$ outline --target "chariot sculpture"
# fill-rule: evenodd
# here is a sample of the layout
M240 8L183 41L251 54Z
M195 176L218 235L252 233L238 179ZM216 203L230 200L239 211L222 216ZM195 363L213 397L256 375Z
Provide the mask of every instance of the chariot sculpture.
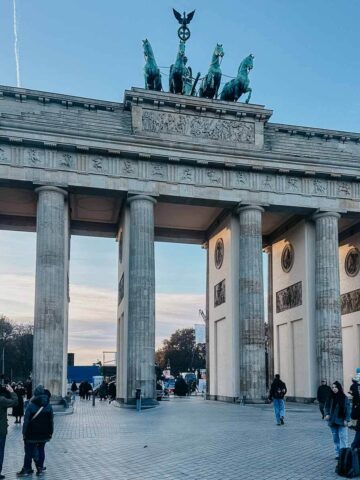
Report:
M177 55L175 61L169 68L169 92L182 95L197 95L200 97L211 99L218 99L231 102L236 102L243 94L248 93L245 103L249 103L252 92L250 85L249 73L253 68L254 55L252 53L243 59L238 68L237 76L233 78L224 85L219 96L222 77L221 62L224 56L224 50L222 44L218 43L215 47L207 74L202 78L198 92L196 92L196 87L201 74L199 72L196 78L193 78L192 69L187 63L188 59L185 52L186 46L186 42L190 37L191 33L188 26L195 14L195 10L186 15L186 11L182 15L173 8L174 15L180 24L178 31L178 36L180 40ZM157 65L153 51L149 40L145 39L143 43L145 62L144 70L145 82L145 88L151 90L160 91L163 89L160 69Z

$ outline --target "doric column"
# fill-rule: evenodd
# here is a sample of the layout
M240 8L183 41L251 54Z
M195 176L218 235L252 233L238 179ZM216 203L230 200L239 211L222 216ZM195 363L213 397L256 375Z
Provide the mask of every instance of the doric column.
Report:
M35 386L40 383L51 392L54 397L61 397L64 393L64 358L66 354L64 350L66 344L64 340L67 318L68 296L67 288L68 236L68 221L65 200L67 196L67 192L59 188L51 186L44 186L35 190L38 194L37 215L37 241L36 264L35 301L34 332L33 365L33 385Z
M268 268L268 286L267 293L268 295L267 308L267 365L268 369L267 374L267 382L266 387L269 388L275 374L274 369L274 333L273 310L273 261L272 246L268 246L265 250L267 254Z
M239 319L240 323L240 396L246 396L247 401L256 401L264 397L266 389L265 382L265 348L264 315L263 269L262 254L262 219L263 207L250 205L239 208L240 228L240 266L239 283L240 293L239 297L240 307Z
M151 197L142 194L129 198L130 210L130 243L129 266L129 290L128 313L128 383L127 392L128 402L135 398L135 392L137 388L141 388L143 402L153 403L155 398L155 272L154 249L154 205L156 201Z
M320 212L313 216L316 227L315 268L315 293L316 297L315 301L316 315L316 339L319 381L325 379L330 383L336 380L342 383L343 377L342 346L340 295L339 260L338 247L338 220L341 216L335 212Z

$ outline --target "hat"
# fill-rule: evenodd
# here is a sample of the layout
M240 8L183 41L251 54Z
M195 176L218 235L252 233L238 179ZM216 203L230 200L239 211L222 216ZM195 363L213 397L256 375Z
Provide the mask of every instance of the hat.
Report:
M44 394L44 389L43 385L39 384L35 389L34 392L34 396L39 396Z

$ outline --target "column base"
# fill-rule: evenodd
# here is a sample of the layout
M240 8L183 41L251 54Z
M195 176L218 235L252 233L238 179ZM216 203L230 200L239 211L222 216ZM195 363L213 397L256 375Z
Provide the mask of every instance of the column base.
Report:
M72 406L70 397L55 396L51 396L50 399L50 405L52 406L54 414L55 415L70 414L74 412L73 406Z
M117 404L113 406L116 406L126 408L135 409L136 407L136 399L134 398L118 398L112 403ZM159 405L159 403L157 400L150 398L141 398L141 409L144 409L153 408Z

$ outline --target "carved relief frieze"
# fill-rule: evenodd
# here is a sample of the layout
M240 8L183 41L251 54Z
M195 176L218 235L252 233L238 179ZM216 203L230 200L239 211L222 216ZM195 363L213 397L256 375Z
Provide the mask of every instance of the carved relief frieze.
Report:
M326 195L328 190L328 185L327 181L321 179L317 179L317 178L313 180L313 189L312 193L315 194L322 195Z
M291 177L293 176L289 177L288 177L286 181L286 187L287 191L292 192L300 192L301 190L301 179L297 177Z
M279 313L296 307L302 305L302 283L301 281L288 287L276 292L276 312Z
M192 167L179 167L178 171L179 171L178 179L180 182L193 183L195 179L195 169Z
M29 164L32 166L37 166L41 165L42 161L43 153L38 150L34 148L32 148L27 150L26 159L28 164Z
M231 184L233 187L244 188L248 188L250 187L250 183L249 174L244 172L236 172L235 174L231 176Z
M4 147L0 147L0 163L7 163L10 161L9 154L9 153Z
M166 179L167 177L167 165L160 163L151 163L149 166L149 174L152 179Z
M134 176L138 174L138 165L136 162L127 159L127 160L122 161L120 171L121 169L121 174L127 176Z
M144 110L142 113L142 130L154 133L161 133L173 135L180 135L219 141L224 142L242 143L255 144L255 128L253 123L239 120L226 120L202 116L187 115L175 113Z
M275 189L275 176L271 175L264 175L263 177L262 175L262 180L260 184L260 189L274 191Z
M357 289L352 291L342 294L340 298L341 300L341 314L344 315L359 311L360 311L360 289Z
M219 170L211 169L207 169L206 172L206 183L212 185L216 185L221 186L223 182L223 172Z
M337 186L337 193L339 196L343 196L347 197L351 196L351 184L348 182L339 182Z
M92 158L90 164L90 170L91 170L98 173L106 173L106 163L103 157L98 156Z
M74 163L73 156L72 154L68 153L64 153L60 156L59 163L60 167L71 168L73 168Z
M225 288L225 279L220 282L214 286L214 307L216 307L224 303L225 303L226 299Z

